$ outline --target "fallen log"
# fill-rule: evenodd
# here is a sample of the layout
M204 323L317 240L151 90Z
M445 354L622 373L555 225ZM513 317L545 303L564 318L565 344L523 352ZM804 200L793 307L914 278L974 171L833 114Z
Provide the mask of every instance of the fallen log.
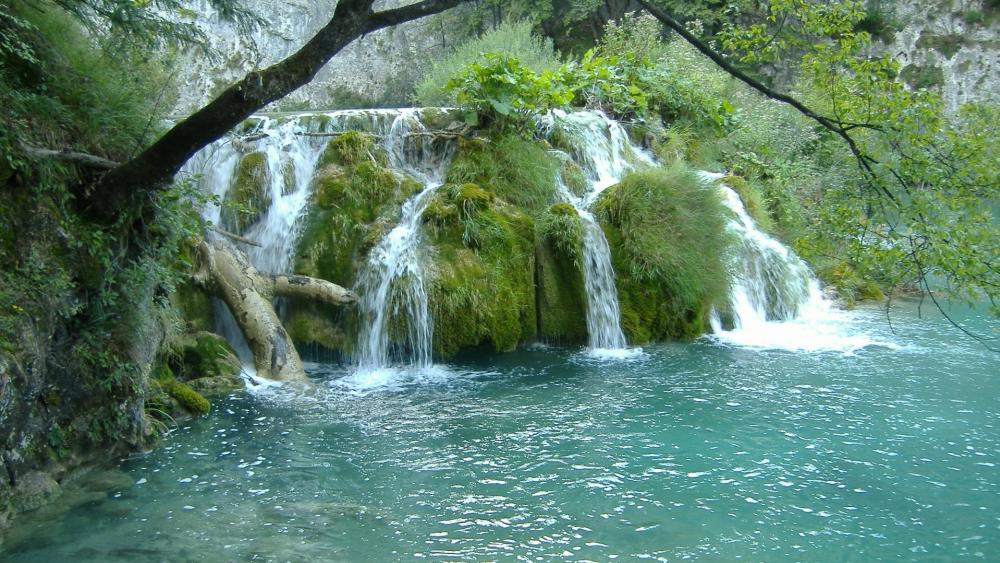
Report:
M208 292L221 298L232 313L252 353L257 374L262 377L278 380L304 379L305 375L299 355L287 332L281 323L272 304L273 297L284 296L313 299L336 305L350 304L357 301L357 295L342 287L327 281L298 275L265 275L258 272L243 253L222 239L203 241L197 247L195 282Z

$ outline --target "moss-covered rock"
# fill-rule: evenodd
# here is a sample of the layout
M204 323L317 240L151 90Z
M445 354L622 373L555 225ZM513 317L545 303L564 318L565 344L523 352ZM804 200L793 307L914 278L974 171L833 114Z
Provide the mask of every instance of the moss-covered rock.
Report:
M359 131L348 131L333 138L329 143L320 160L320 166L326 166L332 164L343 166L353 166L368 161L382 166L386 165L386 156L373 135Z
M585 342L588 335L586 321L587 298L583 274L580 263L566 253L559 250L549 240L540 240L536 252L536 283L538 315L538 336L543 342L563 344L577 344Z
M447 175L447 182L458 185L471 183L491 192L501 199L534 216L541 213L556 200L555 183L558 161L537 142L524 139L515 135L505 135L487 142L475 139L470 140L460 139Z
M725 230L725 209L715 190L703 185L694 172L680 165L665 169L657 169L629 174L619 185L609 189L599 202L599 216L611 249L618 287L623 329L631 342L638 344L665 339L686 339L698 336L707 328L707 317L711 306L725 303L728 287L728 276L724 259L731 241Z
M243 233L264 215L271 203L270 184L270 175L266 152L251 152L242 157L238 165L231 184L223 199L221 218L223 228L236 233Z
M588 182L582 168L570 158L563 158L560 173L563 182L575 196L581 197L588 191Z
M175 376L185 381L193 380L205 377L229 377L238 382L238 375L241 369L241 363L232 348L225 339L218 335L210 332L203 331L183 336L173 345L171 367Z
M186 384L176 379L174 374L168 363L161 361L152 369L150 384L151 389L147 399L147 408L153 412L165 414L163 418L176 419L191 415L198 416L206 414L210 411L210 404L206 398Z
M583 228L579 214L573 206L567 203L562 202L553 205L539 218L539 231L543 240L562 257L566 258L570 262L575 264L578 270L582 262L583 246Z
M880 301L886 298L878 282L863 278L851 264L842 260L831 260L819 265L816 272L821 281L829 287L833 289L836 294L837 298L844 307L853 308L859 301Z
M411 178L398 176L385 167L384 154L369 133L349 132L340 135L330 142L320 159L321 165L312 182L312 201L296 251L294 265L295 273L327 280L345 287L352 287L369 250L391 229L402 203L421 189L423 185ZM293 299L289 301L285 323L293 342L349 353L352 340L345 335L354 333L356 319L352 311Z
M464 210L435 212L434 227L428 234L431 261L426 282L434 327L434 355L441 358L450 357L463 348L487 344L497 351L507 351L534 337L537 323L534 284L534 224L527 214L478 186L466 184L441 187L436 204L440 210Z
M210 410L210 404L208 400L189 386L175 379L162 383L164 391L180 405L184 410L193 415L200 416L208 414Z
M285 325L289 335L294 343L350 354L353 350L353 332L348 331L355 329L351 313L343 309L325 304L292 300L289 304L290 313Z
M211 331L214 326L214 319L211 298L203 291L190 281L186 281L178 286L171 296L171 301L177 309L185 323L188 330L193 332L202 331Z

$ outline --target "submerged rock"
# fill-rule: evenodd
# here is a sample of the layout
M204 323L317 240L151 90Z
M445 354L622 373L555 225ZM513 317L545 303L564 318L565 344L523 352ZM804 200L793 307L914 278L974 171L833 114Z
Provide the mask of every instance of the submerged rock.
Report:
M50 475L41 471L34 471L18 477L17 484L11 491L11 504L15 512L26 512L34 510L50 502L62 494L62 488Z

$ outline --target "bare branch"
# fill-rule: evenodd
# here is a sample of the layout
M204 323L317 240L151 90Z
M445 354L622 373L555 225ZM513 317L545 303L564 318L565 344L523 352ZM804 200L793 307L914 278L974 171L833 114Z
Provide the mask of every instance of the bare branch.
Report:
M110 170L120 165L119 163L102 157L85 153L73 151L66 149L57 150L35 147L23 142L18 142L18 148L27 155L34 158L41 158L62 161L100 170Z

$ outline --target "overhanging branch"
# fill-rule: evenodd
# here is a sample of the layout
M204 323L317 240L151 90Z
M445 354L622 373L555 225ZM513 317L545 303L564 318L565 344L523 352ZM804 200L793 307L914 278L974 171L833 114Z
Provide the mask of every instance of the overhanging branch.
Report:
M875 181L878 176L872 165L878 163L868 155L865 154L850 135L848 130L864 126L860 124L841 124L816 112L794 97L776 91L751 77L729 62L719 53L696 37L668 13L646 0L638 0L639 4L659 21L677 33L686 41L711 60L724 71L769 98L789 105L805 116L813 120L842 139L847 145L862 171L869 180L872 187L892 202L898 203L896 196Z
M470 0L426 0L408 6L376 13L371 11L373 0L340 0L330 22L296 52L285 59L263 70L254 71L222 92L219 96L172 128L158 140L133 159L112 169L98 184L92 204L98 215L110 221L124 208L128 208L137 196L164 188L185 163L199 150L225 134L253 113L308 83L330 59L350 43L367 33L445 10Z

